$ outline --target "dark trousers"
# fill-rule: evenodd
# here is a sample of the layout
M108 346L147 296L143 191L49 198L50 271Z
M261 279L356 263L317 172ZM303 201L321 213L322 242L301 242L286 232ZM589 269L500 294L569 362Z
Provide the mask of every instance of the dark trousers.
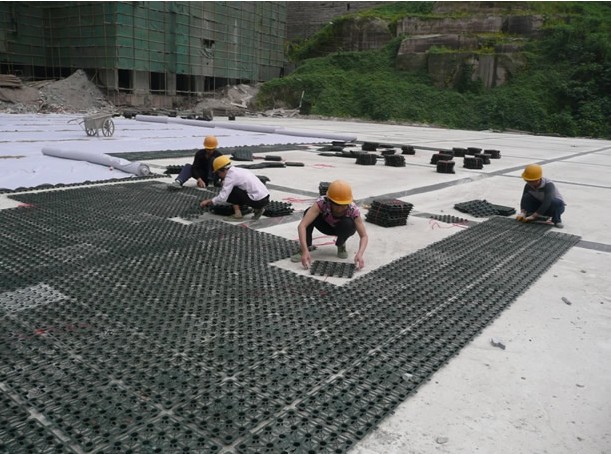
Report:
M547 211L543 213L538 212L540 215L550 217L552 218L552 222L561 222L561 216L565 210L565 205L563 201L559 199L553 199ZM530 193L525 193L522 197L520 206L526 213L531 214L537 211L541 204L541 202L534 197Z
M246 191L235 186L228 197L227 202L233 205L249 206L255 209L259 209L265 207L269 202L269 195L260 200L256 201L250 199Z
M356 230L356 225L354 219L346 217L341 218L335 226L332 226L326 222L320 213L312 223L306 227L306 241L308 247L312 246L312 237L314 228L327 235L337 236L336 246L343 246L349 237L355 234ZM304 214L308 211L307 209Z
M193 168L192 164L185 164L181 169L181 170L176 178L182 185L186 183L190 178L196 179L193 173ZM208 175L208 177L203 179L207 185L214 181L214 186L220 186L219 178L214 175Z

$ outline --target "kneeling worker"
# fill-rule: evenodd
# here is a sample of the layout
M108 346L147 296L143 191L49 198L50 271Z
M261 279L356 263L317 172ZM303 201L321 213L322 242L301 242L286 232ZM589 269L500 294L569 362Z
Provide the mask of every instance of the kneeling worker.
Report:
M308 268L312 260L309 252L312 246L312 237L314 228L327 235L336 235L337 256L342 259L348 258L345 241L357 232L360 238L359 247L354 259L357 269L363 268L364 264L363 255L368 243L368 238L365 225L360 215L360 210L353 202L351 186L346 182L341 180L337 180L329 184L326 196L319 197L313 205L305 211L303 218L298 227L298 233L300 245L300 252L291 257L291 262L301 262L304 268Z
M213 160L222 155L218 150L218 141L215 136L211 135L205 137L203 144L204 148L197 151L194 157L193 164L187 164L183 166L175 181L168 185L168 190L180 190L183 186L190 178L194 178L198 187L201 188L207 187L209 184L220 185L219 178L213 174L212 166Z
M535 164L527 165L521 177L526 181L523 191L520 206L521 213L516 218L525 222L537 221L541 218L552 218L549 222L558 228L563 228L561 217L565 210L565 203L559 191L551 180L542 177L542 166Z
M203 200L200 204L202 208L212 205L228 202L233 206L234 214L224 219L235 222L243 221L243 217L240 208L242 205L251 206L254 210L254 215L252 220L260 219L265 207L269 202L269 193L266 187L259 178L246 169L242 168L232 167L230 157L223 155L216 158L213 162L213 170L219 177L222 181L222 190L215 198Z

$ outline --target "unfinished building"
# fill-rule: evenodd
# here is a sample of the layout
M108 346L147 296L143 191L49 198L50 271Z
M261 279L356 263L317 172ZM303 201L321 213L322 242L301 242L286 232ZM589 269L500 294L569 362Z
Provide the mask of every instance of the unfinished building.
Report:
M286 2L196 2L184 1L162 2L91 2L0 2L0 73L17 75L27 80L63 78L82 68L100 87L107 89L110 98L128 105L154 104L159 105L170 103L173 97L194 95L229 84L264 81L281 76L284 65L284 44L286 36Z

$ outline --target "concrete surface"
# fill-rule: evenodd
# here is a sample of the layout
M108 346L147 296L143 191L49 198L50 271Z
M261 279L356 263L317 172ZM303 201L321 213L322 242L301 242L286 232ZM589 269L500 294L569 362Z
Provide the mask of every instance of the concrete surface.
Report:
M461 230L467 225L447 224L430 219L429 214L449 214L477 222L484 220L454 210L454 204L477 199L517 208L523 185L520 174L525 164L542 163L545 175L555 181L567 201L563 232L581 236L583 240L565 255L476 338L352 450L353 454L458 453L610 453L610 213L610 141L477 131L461 131L360 122L270 118L237 118L236 122L251 125L270 125L305 131L356 134L357 140L416 147L416 156L405 155L407 167L387 167L381 159L375 166L357 166L353 159L318 156L316 144L308 151L277 152L287 161L303 161L304 167L257 169L255 174L268 176L272 200L291 202L296 212L286 219L266 218L245 225L296 241L300 212L313 203L320 182L343 178L352 183L355 197L364 215L373 197L393 197L414 204L407 226L388 228L366 223L370 241L365 256L366 268L356 274L355 278ZM40 129L27 140L17 126L6 126L22 117L3 115L1 119L0 180L15 176L13 168L3 164L18 159L5 156L24 154L48 145L101 146L109 147L107 152L130 151L130 143L140 150L197 148L206 132L195 130L187 139L170 137L178 131L163 128L165 139L119 140L135 128L155 131L155 125L144 126L128 119L116 119L115 139L76 137L74 129L65 129L66 142L56 134L50 143L42 132L53 124L54 116L43 116ZM456 158L455 174L439 174L429 162L434 151L455 147L476 147L501 150L501 158L479 170L463 169L461 158ZM335 260L332 238L315 234L314 259ZM144 161L156 169L191 161L187 158ZM303 275L309 273L287 259L273 264ZM0 195L0 209L16 206L8 194ZM347 244L350 258L359 240L353 236ZM491 344L492 337L506 344L504 350ZM328 281L341 286L347 280L329 277ZM237 140L237 130L226 135Z

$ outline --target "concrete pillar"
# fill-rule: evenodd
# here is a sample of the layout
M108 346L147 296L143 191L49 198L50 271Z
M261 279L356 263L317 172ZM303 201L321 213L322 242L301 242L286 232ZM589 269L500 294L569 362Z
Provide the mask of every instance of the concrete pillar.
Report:
M112 90L118 91L119 87L118 80L118 71L115 69L98 69L98 77L100 81L107 89Z
M199 76L194 76L194 90L198 93L203 93L205 90L205 76L201 76L197 75Z
M133 90L134 95L148 95L150 92L150 87L149 72L143 71L134 71Z
M170 96L176 96L176 74L172 73L167 73L166 76L166 94Z

